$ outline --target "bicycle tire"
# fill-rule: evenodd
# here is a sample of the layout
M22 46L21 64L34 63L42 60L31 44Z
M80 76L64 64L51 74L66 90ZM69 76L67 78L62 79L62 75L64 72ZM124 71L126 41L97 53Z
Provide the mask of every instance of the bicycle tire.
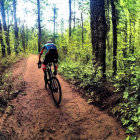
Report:
M61 101L62 96L61 87L59 81L56 77L52 77L51 82L51 91L53 99L56 105L59 105ZM57 90L57 94L56 92ZM55 90L55 91L54 92L54 90Z

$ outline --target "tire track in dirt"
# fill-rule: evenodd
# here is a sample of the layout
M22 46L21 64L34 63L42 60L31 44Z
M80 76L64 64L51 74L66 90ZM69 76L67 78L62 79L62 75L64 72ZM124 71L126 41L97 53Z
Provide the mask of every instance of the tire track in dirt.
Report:
M2 127L2 132L8 135L10 139L27 140L119 140L125 140L125 135L124 131L115 119L107 115L105 112L101 111L97 108L92 105L87 104L85 100L74 90L70 86L67 82L63 80L61 76L57 76L60 82L62 89L62 100L60 108L56 108L53 101L50 93L44 89L44 79L42 69L38 69L37 66L38 56L32 54L27 60L26 65L26 69L23 77L26 84L26 87L24 91L28 95L24 96L19 95L17 98L12 101L12 105L14 105L15 109L13 114L6 118L5 122Z

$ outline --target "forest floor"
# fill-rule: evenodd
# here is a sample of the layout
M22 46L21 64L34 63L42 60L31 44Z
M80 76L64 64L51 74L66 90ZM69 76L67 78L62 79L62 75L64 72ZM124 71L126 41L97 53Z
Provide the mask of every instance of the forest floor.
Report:
M101 111L96 107L87 103L81 96L81 94L76 91L74 86L68 83L59 75L57 76L60 82L62 89L62 100L61 104L59 108L56 107L52 99L51 95L49 91L45 90L44 85L43 71L37 67L38 57L35 55L30 55L30 58L23 59L14 64L8 71L12 71L9 79L7 80L11 82L11 89L10 94L14 90L16 90L16 98L12 98L8 101L8 105L5 113L1 113L0 118L0 139L5 140L5 139L20 140L124 140L126 136L125 131L121 126L116 119L110 116L103 111Z

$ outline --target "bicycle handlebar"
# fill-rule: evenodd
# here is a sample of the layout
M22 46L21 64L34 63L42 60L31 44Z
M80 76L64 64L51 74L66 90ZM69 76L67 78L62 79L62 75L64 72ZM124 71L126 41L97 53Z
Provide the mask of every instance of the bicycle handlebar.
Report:
M44 64L42 62L38 63L40 62L37 63L39 69L40 67L41 69L41 64ZM52 62L50 62L46 65L51 66L52 66Z
M41 67L42 62L38 63L40 62L36 63L38 64L38 68L42 68Z

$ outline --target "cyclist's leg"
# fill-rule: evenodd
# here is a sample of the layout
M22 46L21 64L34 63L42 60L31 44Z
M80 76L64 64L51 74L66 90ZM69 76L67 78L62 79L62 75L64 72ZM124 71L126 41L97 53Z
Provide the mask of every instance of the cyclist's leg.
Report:
M47 81L47 76L46 69L46 65L44 64L42 64L42 68L44 73L44 79L46 83Z
M42 68L44 73L46 72L46 65L44 64L42 64Z
M54 66L54 75L57 75L57 69L58 67L56 62L53 62Z
M42 67L44 74L44 78L46 84L48 82L47 79L46 65L46 60L44 58L43 62Z

